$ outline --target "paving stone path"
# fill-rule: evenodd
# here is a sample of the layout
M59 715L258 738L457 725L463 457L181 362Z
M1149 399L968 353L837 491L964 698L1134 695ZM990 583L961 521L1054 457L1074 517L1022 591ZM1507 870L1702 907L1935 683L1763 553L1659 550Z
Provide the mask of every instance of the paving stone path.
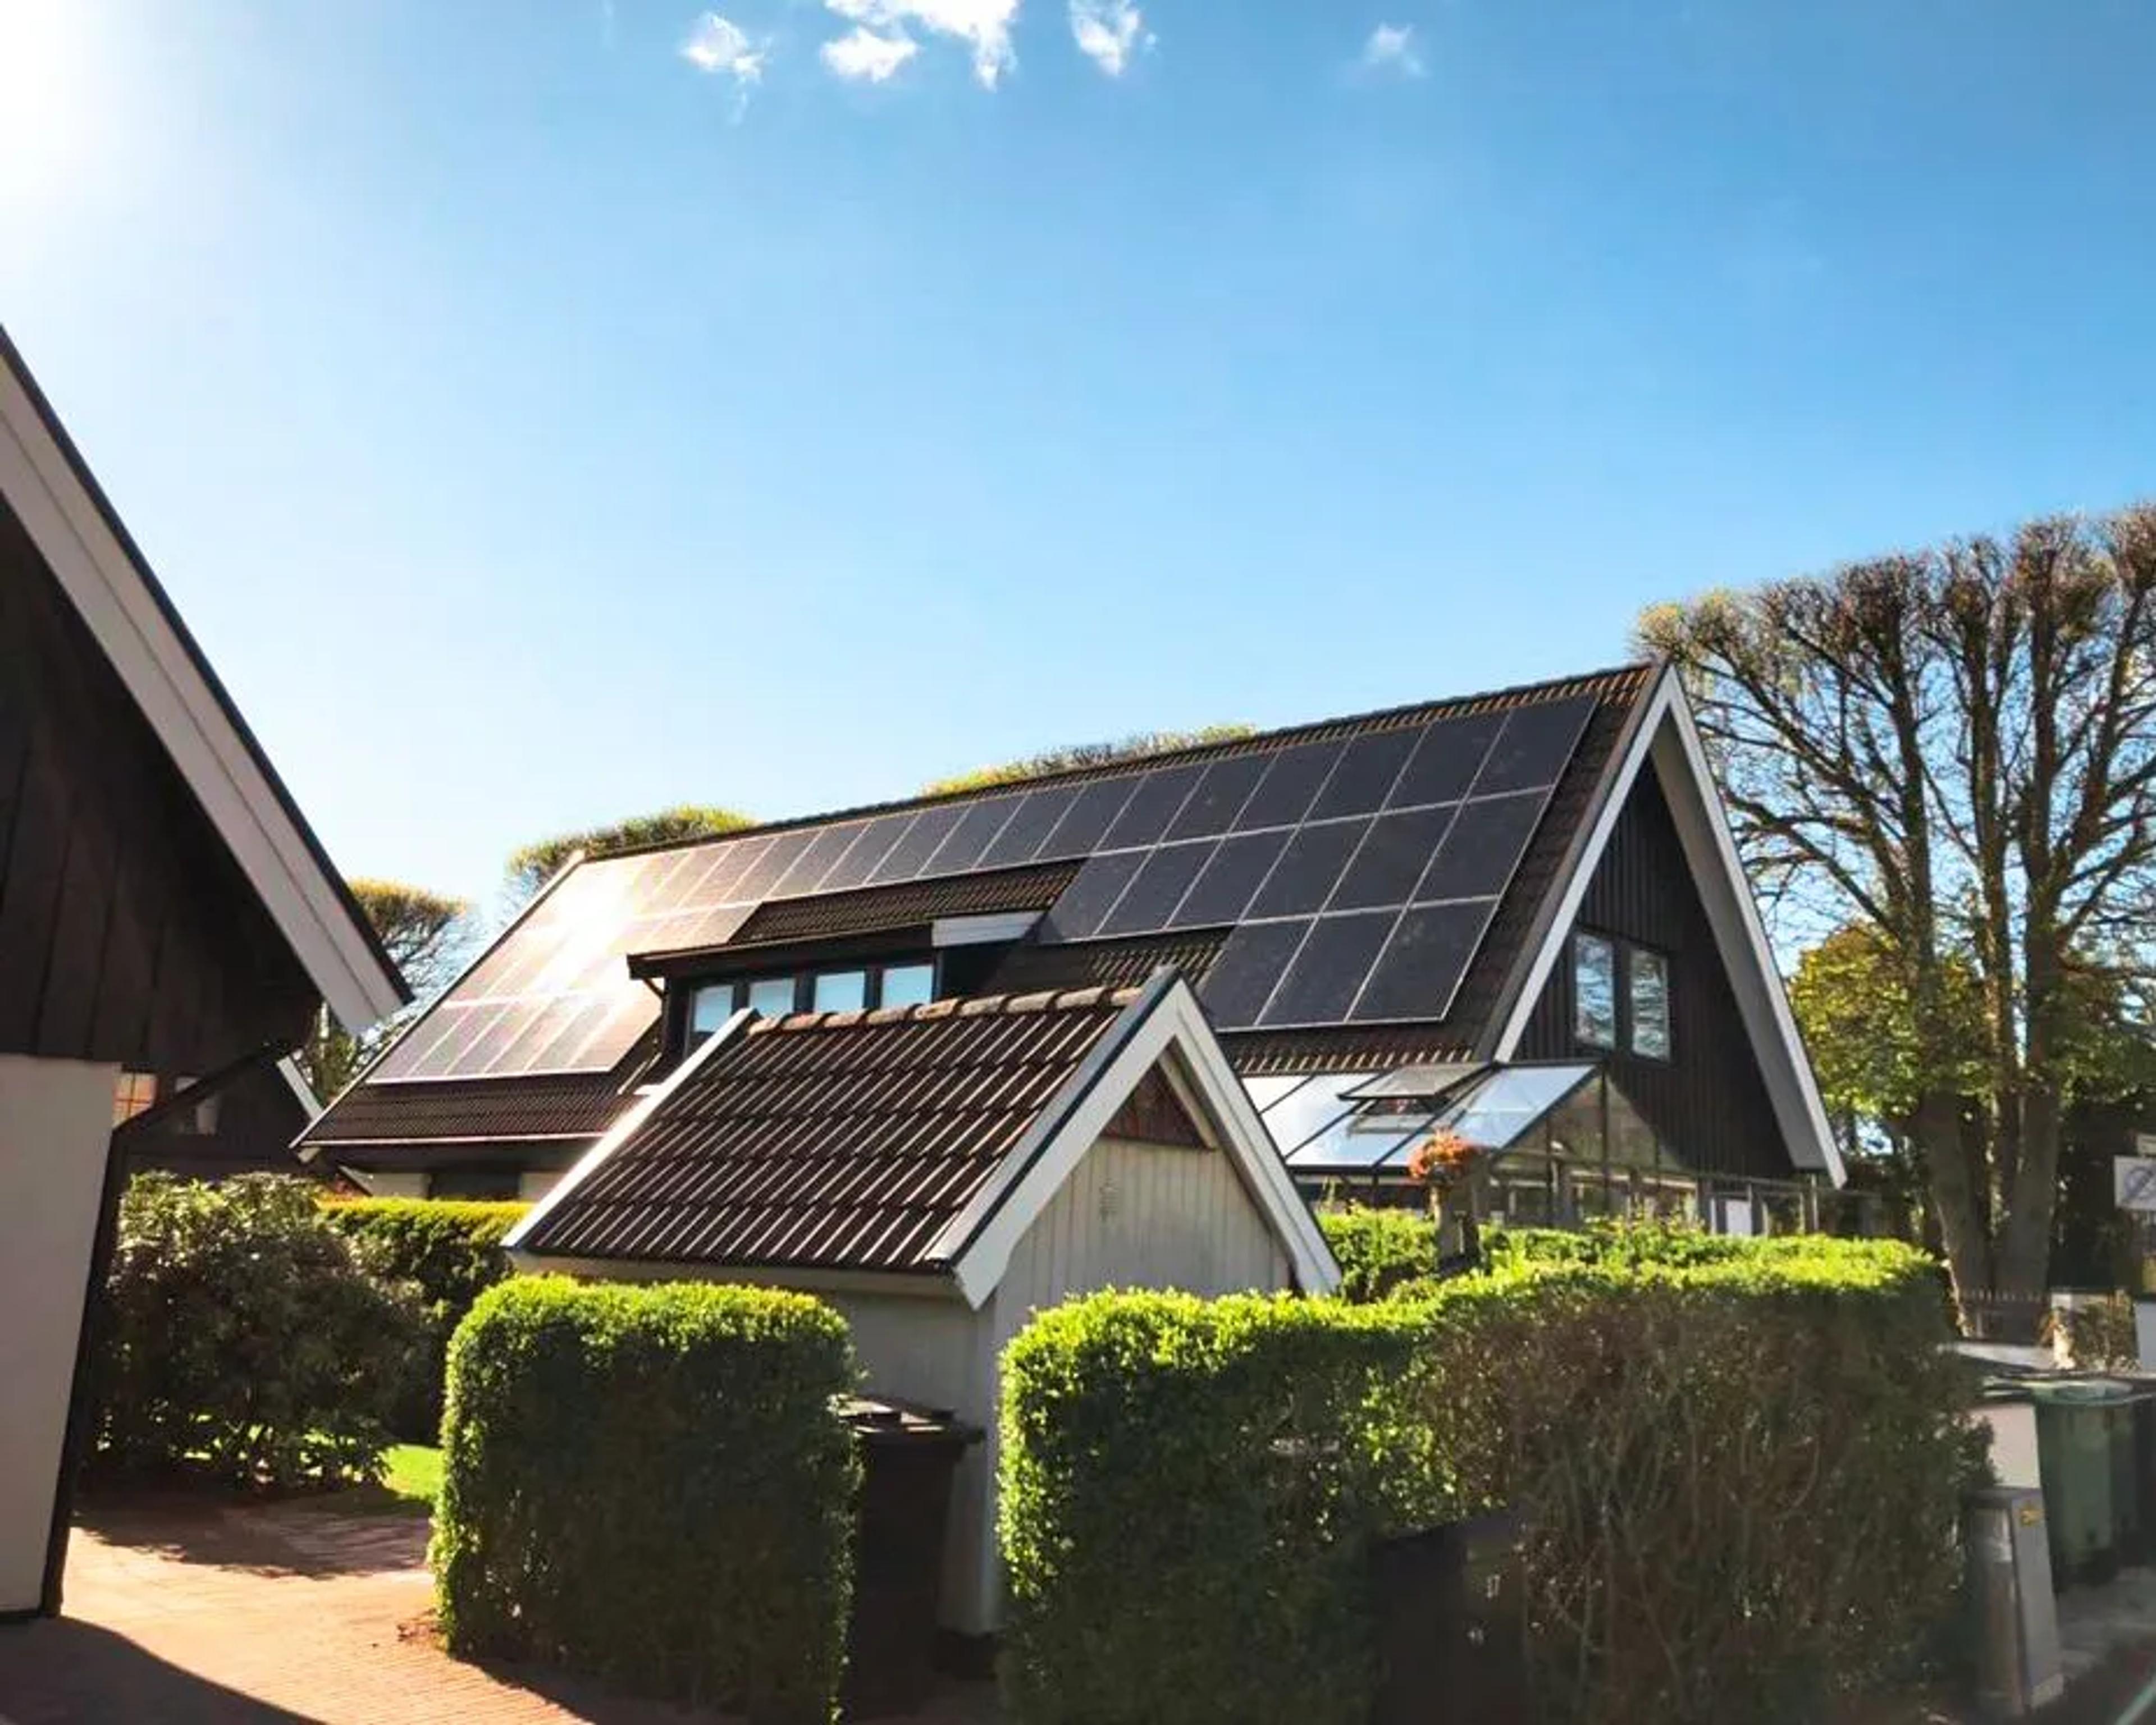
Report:
M424 1563L427 1522L413 1517L346 1515L311 1505L237 1506L177 1498L96 1506L81 1517L70 1545L62 1618L0 1628L0 1725L542 1725L542 1722L588 1722L588 1725L719 1725L720 1716L631 1702L527 1668L484 1667L451 1659L433 1640L427 1622L432 1589ZM943 1698L915 1725L994 1725L998 1715L987 1686L965 1686Z

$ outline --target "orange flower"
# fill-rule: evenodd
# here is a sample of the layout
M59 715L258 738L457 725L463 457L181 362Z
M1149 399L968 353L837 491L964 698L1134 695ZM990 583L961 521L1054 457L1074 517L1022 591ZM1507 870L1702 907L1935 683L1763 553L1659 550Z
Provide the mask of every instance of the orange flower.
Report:
M1406 1167L1409 1178L1417 1183L1449 1186L1468 1172L1477 1153L1476 1147L1453 1132L1440 1129L1421 1142L1410 1153Z

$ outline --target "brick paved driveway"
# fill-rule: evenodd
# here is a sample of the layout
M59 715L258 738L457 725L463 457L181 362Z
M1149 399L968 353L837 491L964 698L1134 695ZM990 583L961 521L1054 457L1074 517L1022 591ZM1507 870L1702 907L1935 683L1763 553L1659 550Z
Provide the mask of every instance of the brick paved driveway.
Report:
M346 1515L307 1505L230 1506L182 1498L100 1507L85 1514L71 1542L63 1618L0 1629L0 1725L224 1725L316 1722L328 1725L541 1725L541 1722L582 1721L595 1725L713 1725L719 1717L625 1702L539 1671L469 1665L447 1657L424 1632L431 1587L423 1564L427 1523L420 1518ZM916 1725L993 1725L997 1715L986 1685L956 1690Z

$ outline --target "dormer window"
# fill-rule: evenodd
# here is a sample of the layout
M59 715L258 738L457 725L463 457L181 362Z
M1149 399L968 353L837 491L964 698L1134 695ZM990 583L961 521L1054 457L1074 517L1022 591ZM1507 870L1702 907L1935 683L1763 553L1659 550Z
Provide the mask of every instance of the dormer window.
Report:
M858 961L767 975L729 978L687 986L688 1005L680 1024L683 1048L693 1048L719 1029L735 1012L746 1009L768 1018L803 1011L835 1012L922 1005L937 998L936 964L927 959L908 957L888 962Z

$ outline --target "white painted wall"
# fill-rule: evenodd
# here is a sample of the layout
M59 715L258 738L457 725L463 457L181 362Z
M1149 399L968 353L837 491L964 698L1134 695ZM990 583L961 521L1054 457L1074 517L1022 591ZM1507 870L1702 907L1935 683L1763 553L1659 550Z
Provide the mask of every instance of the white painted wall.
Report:
M518 1196L520 1200L527 1203L535 1203L547 1195L562 1179L566 1171L554 1170L551 1171L526 1171L520 1173Z
M842 1293L823 1295L849 1319L870 1391L949 1408L986 1434L967 1454L955 1483L943 1582L943 1623L968 1634L990 1633L1000 1626L1003 1588L995 1526L999 1358L1004 1345L1038 1312L1106 1286L1171 1288L1202 1295L1286 1289L1292 1284L1290 1260L1224 1153L1105 1139L1095 1144L1014 1249L1006 1274L988 1304L974 1312L957 1300Z
M354 1174L371 1195L382 1198L423 1198L426 1196L426 1173L423 1171L362 1171Z
M28 1611L38 1606L86 1281L102 1184L118 1069L113 1065L0 1055L0 1613Z

